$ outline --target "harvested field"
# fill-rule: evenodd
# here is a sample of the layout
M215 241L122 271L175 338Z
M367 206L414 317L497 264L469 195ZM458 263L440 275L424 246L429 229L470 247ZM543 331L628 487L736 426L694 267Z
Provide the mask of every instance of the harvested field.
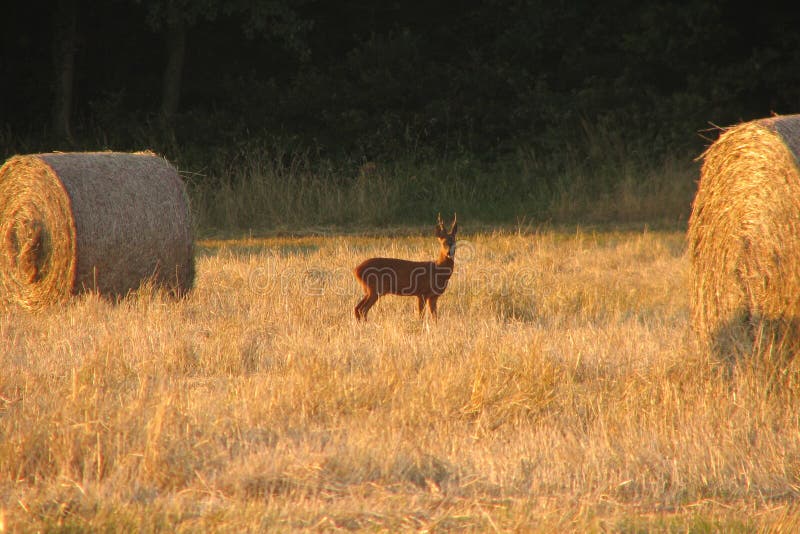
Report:
M177 303L149 287L114 305L90 293L37 313L9 304L0 316L0 522L7 530L240 531L290 530L585 531L708 531L797 530L800 477L800 376L796 362L776 364L767 350L736 364L707 355L690 332L689 264L683 233L552 231L472 233L464 220L455 273L439 305L439 323L418 321L413 298L385 297L371 310L368 324L356 324L351 312L361 293L350 271L363 258L380 255L426 260L437 252L434 238L413 230L398 238L335 236L199 242L197 288Z

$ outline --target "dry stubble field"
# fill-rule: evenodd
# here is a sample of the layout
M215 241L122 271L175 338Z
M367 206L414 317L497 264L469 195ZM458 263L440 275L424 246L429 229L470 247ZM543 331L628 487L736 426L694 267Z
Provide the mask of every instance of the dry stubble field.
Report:
M77 530L129 531L400 530L595 530L795 530L800 520L800 371L796 362L776 363L768 351L732 362L703 354L690 334L685 237L679 232L497 231L471 233L465 220L452 281L440 304L439 323L417 319L414 298L381 298L366 324L356 324L352 310L361 293L349 269L372 254L424 259L435 256L437 244L427 231L405 231L405 237L321 236L200 242L196 291L180 303L145 288L116 305L91 295L34 314L8 305L0 316L0 531Z

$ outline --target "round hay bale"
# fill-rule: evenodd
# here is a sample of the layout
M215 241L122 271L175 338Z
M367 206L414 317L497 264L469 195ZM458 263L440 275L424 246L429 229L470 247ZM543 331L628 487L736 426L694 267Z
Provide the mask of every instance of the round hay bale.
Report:
M0 276L4 298L32 309L65 299L70 295L86 291L96 291L105 295L122 296L147 281L181 294L192 287L194 276L194 260L190 209L185 187L178 173L168 162L152 153L54 153L13 156L0 169Z
M701 175L688 228L688 244L691 263L691 291L692 323L701 340L727 351L733 342L749 351L747 344L768 334L783 346L796 347L799 337L798 320L800 316L800 167L800 115L774 117L745 123L726 129L704 154Z

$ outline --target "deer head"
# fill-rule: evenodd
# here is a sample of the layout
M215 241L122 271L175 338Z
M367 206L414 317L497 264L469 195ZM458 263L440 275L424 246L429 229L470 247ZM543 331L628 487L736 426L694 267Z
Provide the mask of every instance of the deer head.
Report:
M455 213L454 218L449 233L446 229L439 213L438 222L436 229L435 234L439 241L441 246L441 253L449 259L454 259L456 244L457 222Z

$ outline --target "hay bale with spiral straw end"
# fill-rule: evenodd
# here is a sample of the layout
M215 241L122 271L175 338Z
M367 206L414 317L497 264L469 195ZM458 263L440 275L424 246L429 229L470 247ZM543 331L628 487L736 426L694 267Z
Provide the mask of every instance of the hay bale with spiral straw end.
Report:
M194 278L194 262L190 207L184 183L175 169L164 159L150 152L134 153L97 152L93 153L54 153L13 156L0 169L0 278L3 299L33 309L56 302L83 291L94 291L111 296L123 296L147 281L181 295L192 287Z
M691 291L692 323L701 340L719 350L728 351L735 347L750 352L753 342L763 342L767 334L769 341L795 351L800 341L800 192L800 114L751 121L726 129L704 154L701 175L688 227L688 243L691 262Z

